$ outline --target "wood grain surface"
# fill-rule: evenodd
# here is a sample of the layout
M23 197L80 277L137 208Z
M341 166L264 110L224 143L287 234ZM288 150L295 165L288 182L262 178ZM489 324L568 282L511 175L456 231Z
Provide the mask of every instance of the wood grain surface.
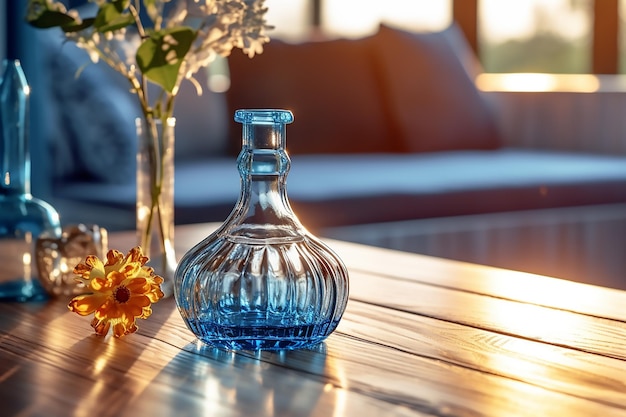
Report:
M0 416L450 416L625 416L626 408L626 293L551 278L334 241L327 241L345 260L351 275L350 304L336 332L314 349L283 352L231 352L210 348L197 341L184 324L171 297L153 306L154 315L139 324L138 333L119 339L95 337L89 320L67 311L67 298L35 303L0 303ZM179 256L209 233L216 225L178 226L176 239ZM114 233L109 246L125 251L135 242L133 233Z

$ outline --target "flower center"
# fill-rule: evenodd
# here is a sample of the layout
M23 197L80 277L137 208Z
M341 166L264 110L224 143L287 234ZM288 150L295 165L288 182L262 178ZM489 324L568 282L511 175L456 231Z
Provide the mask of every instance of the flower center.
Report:
M125 303L129 301L130 297L131 294L129 289L122 285L122 286L117 287L114 291L113 295L116 302L121 303Z

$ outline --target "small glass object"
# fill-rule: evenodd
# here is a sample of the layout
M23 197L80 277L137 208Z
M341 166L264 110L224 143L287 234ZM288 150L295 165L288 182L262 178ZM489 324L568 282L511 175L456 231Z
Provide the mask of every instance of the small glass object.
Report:
M19 61L15 60L2 60L2 75L0 87L0 266L0 300L11 301L26 301L46 298L46 294L36 278L33 257L36 240L40 234L45 233L60 237L61 229L58 213L47 203L32 196L30 190L30 160L27 130L29 88Z
M215 347L235 350L290 349L310 347L323 341L337 326L346 307L348 296L348 272L340 258L326 245L306 230L291 209L287 198L286 181L290 160L285 150L285 125L293 121L292 113L285 110L237 110L234 119L243 125L243 146L238 158L238 167L241 178L241 192L238 202L224 224L184 255L176 271L174 287L175 298L180 312L190 330L201 340Z
M106 229L95 225L76 224L63 227L62 236L58 238L44 233L36 241L36 263L39 280L48 294L55 296L67 296L80 294L89 291L82 282L77 281L73 272L75 266L84 261L88 255L94 255L101 259L105 259L108 245L108 234Z

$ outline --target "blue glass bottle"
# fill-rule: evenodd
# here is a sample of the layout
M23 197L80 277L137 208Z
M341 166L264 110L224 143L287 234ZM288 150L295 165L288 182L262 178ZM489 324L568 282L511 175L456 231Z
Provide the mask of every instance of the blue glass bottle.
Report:
M43 232L60 238L61 228L58 213L48 203L32 197L30 190L30 162L27 130L29 88L19 61L15 60L3 60L0 85L0 266L0 300L11 301L26 301L44 298L46 294L36 277L36 270L34 253L36 240Z
M189 329L201 340L215 347L238 350L268 350L304 348L320 343L335 329L346 307L348 295L348 273L340 258L327 246L303 227L289 205L286 189L286 178L291 162L285 150L285 125L293 121L293 113L283 110L237 110L234 119L243 125L243 145L237 161L241 179L241 193L237 203L227 220L214 232L184 255L176 270L174 289L178 308Z

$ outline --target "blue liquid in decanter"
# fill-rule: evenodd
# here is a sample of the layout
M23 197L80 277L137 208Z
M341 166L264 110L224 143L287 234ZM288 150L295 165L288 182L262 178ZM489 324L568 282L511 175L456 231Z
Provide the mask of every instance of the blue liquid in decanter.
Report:
M30 192L30 164L27 129L28 101L30 91L19 61L15 60L3 60L0 85L0 266L0 300L9 301L27 301L45 299L47 295L36 276L35 255L35 244L38 237L44 233L53 237L60 237L61 231L59 216L55 209L47 203L32 196Z
M286 190L286 179L290 164L290 160L285 150L285 126L293 121L293 113L283 110L238 110L235 114L236 121L243 124L243 145L237 161L241 179L240 197L229 217L218 229L184 255L176 270L174 288L177 306L188 327L200 340L214 347L237 350L272 350L306 348L322 342L337 326L346 308L349 286L347 269L339 257L327 246L303 227L289 205Z

